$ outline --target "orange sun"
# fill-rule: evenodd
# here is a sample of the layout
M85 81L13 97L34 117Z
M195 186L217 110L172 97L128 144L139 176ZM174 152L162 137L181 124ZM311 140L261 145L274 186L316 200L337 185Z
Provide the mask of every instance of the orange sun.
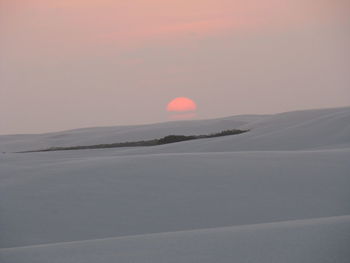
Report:
M194 111L198 108L197 107L196 103L192 100L188 98L184 97L177 97L168 103L167 107L167 111L172 112L185 112Z

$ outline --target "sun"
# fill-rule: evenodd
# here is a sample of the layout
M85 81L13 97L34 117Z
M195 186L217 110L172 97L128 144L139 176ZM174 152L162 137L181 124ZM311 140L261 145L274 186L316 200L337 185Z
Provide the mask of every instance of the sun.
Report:
M167 106L167 111L170 112L179 112L177 113L184 112L189 112L196 111L197 107L196 103L193 100L186 97L177 97L169 102Z

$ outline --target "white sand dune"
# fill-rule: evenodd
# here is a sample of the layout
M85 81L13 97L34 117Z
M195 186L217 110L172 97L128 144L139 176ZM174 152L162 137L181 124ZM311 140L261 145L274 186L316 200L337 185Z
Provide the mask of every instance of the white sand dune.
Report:
M43 134L4 135L0 136L0 151L5 152L10 152L49 148L55 146L64 146L87 145L130 141L147 140L159 138L172 134L196 135L213 133L228 129L235 129L251 122L265 118L265 115L246 115L242 116L235 116L226 118L209 120L183 121L131 126L103 127L79 129L74 130Z
M319 149L327 149L350 148L350 108L339 108L337 109L313 110L291 112L262 117L262 118L237 127L240 129L251 129L248 133L232 136L173 144L159 146L153 149L139 149L136 151L140 153L191 152L213 152L250 151L292 150ZM129 152L136 152L132 148Z
M339 108L293 112L267 116L240 116L208 121L183 122L127 127L83 129L52 134L0 136L0 150L7 152L0 157L0 263L81 262L270 262L350 262L348 247L350 237L350 108ZM170 134L202 134L233 128L250 128L248 133L224 137L197 140L152 147L67 151L17 154L8 152L58 146L102 143L127 140L155 138Z
M348 247L350 240L350 216L335 217L270 223L198 230L171 232L164 233L91 240L50 244L6 249L0 249L0 258L3 262L12 263L24 262L29 263L45 263L49 262L56 263L62 262L71 263L90 263L128 262L143 263L166 262L175 263L179 262L224 263L239 262L246 263L250 262L271 263L275 262L294 263L311 263L328 262L347 263L350 255Z
M257 115L235 116L226 118L210 120L186 121L163 123L148 125L128 126L97 128L90 128L44 134L30 135L6 135L0 136L0 152L10 152L41 149L57 146L66 146L87 145L153 139L162 137L171 134L193 135L214 133L227 129L252 129L249 133L229 137L187 142L183 144L158 146L155 151L162 152L224 151L259 150L293 150L323 148L350 148L350 107L343 108L312 110L290 112L273 115ZM155 149L143 149L148 152ZM137 148L136 152L141 151Z

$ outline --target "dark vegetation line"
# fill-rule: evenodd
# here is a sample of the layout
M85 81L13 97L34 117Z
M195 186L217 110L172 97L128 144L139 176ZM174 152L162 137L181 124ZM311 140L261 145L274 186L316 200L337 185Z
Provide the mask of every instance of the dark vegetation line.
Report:
M199 139L218 137L241 134L250 131L248 130L242 130L234 129L232 130L226 130L216 133L205 135L191 135L187 136L183 135L169 135L159 139L146 140L138 141L126 142L106 144L102 144L82 146L60 147L53 147L45 149L19 152L20 153L39 152L60 151L73 150L96 149L127 147L155 146L160 145L179 142L184 141Z

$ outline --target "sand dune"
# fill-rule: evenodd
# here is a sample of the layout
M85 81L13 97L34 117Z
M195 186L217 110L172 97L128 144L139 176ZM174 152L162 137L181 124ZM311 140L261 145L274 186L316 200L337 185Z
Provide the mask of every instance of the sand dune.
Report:
M89 150L18 154L14 153L0 154L0 262L8 263L75 262L278 262L349 262L348 246L350 239L350 161L350 108L302 111L266 116L240 116L208 121L180 122L140 126L84 129L51 134L0 136L0 149L7 151L23 150L51 145L94 143L106 140L146 139L177 132L184 134L207 133L229 128L249 128L250 132L245 134L177 143L153 147Z
M31 263L61 262L72 263L90 263L128 262L152 263L157 262L201 262L208 263L217 262L221 263L240 262L259 262L264 263L279 262L292 263L296 262L305 263L333 262L342 263L347 263L350 255L347 245L350 241L350 216L340 216L338 217L322 218L279 222L251 225L162 233L83 241L50 244L7 249L0 249L0 258L8 263L26 262Z

